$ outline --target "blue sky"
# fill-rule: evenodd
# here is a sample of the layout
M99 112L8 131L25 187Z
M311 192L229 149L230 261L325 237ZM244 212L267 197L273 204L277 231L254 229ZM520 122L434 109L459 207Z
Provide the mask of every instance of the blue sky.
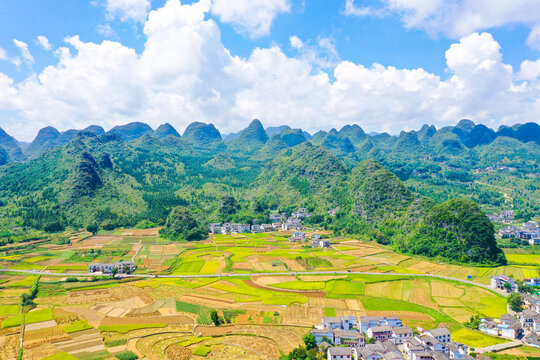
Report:
M30 140L41 126L52 125L62 130L84 127L96 123L107 128L131 121L146 121L154 127L167 120L181 130L192 121L214 122L224 133L244 127L251 117L259 117L266 126L285 124L301 126L307 130L327 129L355 122L370 131L390 131L417 128L424 122L444 127L466 116L494 127L504 123L536 121L540 102L537 83L540 70L540 5L530 0L521 1L494 0L498 6L487 0L453 0L428 2L405 0L204 0L200 1L158 0L97 0L87 1L49 0L0 1L0 126L23 140ZM113 100L101 97L109 88L116 93ZM45 37L51 46L38 43L38 36ZM153 23L160 31L143 31ZM118 69L126 69L126 76L120 76Z

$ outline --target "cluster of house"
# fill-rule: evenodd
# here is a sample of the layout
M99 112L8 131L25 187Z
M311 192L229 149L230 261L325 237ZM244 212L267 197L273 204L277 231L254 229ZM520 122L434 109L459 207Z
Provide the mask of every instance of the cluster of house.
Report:
M316 325L311 331L315 338L319 347L325 352L328 360L376 360L380 359L391 360L404 360L406 355L409 360L436 360L459 359L473 359L468 354L468 348L462 344L451 342L451 332L445 328L440 328L417 332L410 328L402 325L402 321L397 317L362 317L358 319L354 316L342 316L340 317L323 317L320 325ZM367 339L375 339L375 343L368 343Z
M525 309L514 316L508 314L502 315L500 319L485 318L480 319L479 330L493 336L498 336L511 339L522 339L526 344L540 348L540 343L537 332L540 332L540 297L530 294L521 294ZM491 277L491 286L495 288L514 292L518 292L518 286L515 280L505 275L497 275ZM540 287L540 278L523 279L523 284L535 287Z
M526 240L532 245L540 245L540 227L538 223L534 221L529 221L524 223L522 227L514 226L509 226L505 228L499 230L499 235L504 238L509 238L513 237L521 239Z
M502 211L498 214L489 214L487 215L490 220L494 222L500 222L504 223L509 224L513 223L515 215L515 212L512 210L505 210L507 211Z
M509 167L505 165L498 165L494 166L490 166L485 168L479 168L474 170L474 173L477 174L481 174L486 173L497 170L502 171L516 171L517 169L513 167Z
M112 274L114 269L117 269L117 274L132 274L134 270L134 265L133 261L119 261L121 262L105 263L90 263L88 267L89 273L93 273Z
M288 231L293 230L295 231L304 230L302 223L302 219L310 216L310 214L305 208L301 208L296 212L292 213L291 217L287 218L286 214L282 213L278 214L272 214L269 216L271 224L257 224L255 221L254 225L234 223L212 223L209 227L210 233L215 234L246 233L259 233L280 230L284 230Z

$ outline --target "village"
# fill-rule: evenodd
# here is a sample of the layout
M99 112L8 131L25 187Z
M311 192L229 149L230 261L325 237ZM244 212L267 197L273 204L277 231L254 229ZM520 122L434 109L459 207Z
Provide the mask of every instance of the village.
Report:
M538 223L534 221L529 221L524 223L523 223L521 227L515 226L510 226L503 228L499 230L499 235L503 238L513 238L522 240L527 242L531 245L540 245L540 227Z
M323 317L321 323L317 325L310 332L314 337L320 349L324 351L328 360L376 360L380 359L391 360L434 360L457 359L474 359L469 354L468 346L452 341L451 332L443 327L427 330L419 328L415 330L402 325L401 319L397 317L373 317L365 316L358 318L354 316L342 316L340 317Z

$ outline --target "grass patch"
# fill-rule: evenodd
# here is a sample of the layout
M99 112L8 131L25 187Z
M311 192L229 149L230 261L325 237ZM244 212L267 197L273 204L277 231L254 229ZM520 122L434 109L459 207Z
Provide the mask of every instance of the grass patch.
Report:
M115 357L120 360L134 360L138 359L138 356L134 353L131 351L124 351L126 352L121 352L116 354Z
M328 297L334 298L338 298L342 295L357 295L355 296L363 295L365 290L365 283L361 282L354 282L343 280L336 280L330 281L327 285Z
M73 356L66 352L60 352L53 355L42 358L42 360L78 360L77 358Z
M126 338L117 338L119 339L107 340L103 344L107 347L114 347L123 345L127 344L128 339Z
M193 304L185 302L180 301L176 301L176 307L177 311L190 313L198 315L197 319L197 323L202 324L209 325L213 323L210 317L211 308L205 306Z
M452 333L452 340L454 341L463 343L471 347L481 348L482 347L486 347L507 342L503 339L497 338L486 335L479 332L464 328L462 328Z
M191 345L200 343L200 342L212 339L212 337L199 337L195 338L192 338L182 342L178 343L179 346L186 347L191 346Z
M92 327L92 326L88 324L86 320L77 320L72 323L68 324L64 324L60 327L67 333L71 333L89 329L93 328Z
M397 308L401 311L408 311L412 312L423 313L429 316L439 323L444 323L455 324L455 321L448 316L436 310L424 306L409 302L399 300L367 296L359 297L365 310L380 311L395 311Z
M11 283L7 285L7 288L27 288L31 287L34 283L37 277L35 276L29 276L22 280L17 282Z
M336 316L336 312L335 308L324 307L324 316L327 317L334 317Z
M193 351L194 356L195 355L206 357L211 351L211 348L207 346L201 346L197 348Z
M4 306L0 306L0 316L4 316L15 315L19 312L19 306L17 305L2 305Z
M153 324L144 324L122 325L114 325L98 326L100 327L98 329L102 332L115 332L124 334L134 330L150 328L162 328L167 326L167 324L165 323L157 323Z
M25 323L28 324L52 320L53 316L51 309L41 309L30 312L26 314L19 314L8 318L3 321L2 322L1 328L6 328L13 327L21 325L22 317L25 316Z

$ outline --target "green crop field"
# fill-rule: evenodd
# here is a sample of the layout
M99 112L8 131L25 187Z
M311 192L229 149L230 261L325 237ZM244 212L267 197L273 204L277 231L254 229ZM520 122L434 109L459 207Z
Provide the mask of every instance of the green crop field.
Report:
M26 314L19 314L8 318L2 321L1 328L6 328L18 326L20 325L24 315L25 323L28 324L40 322L51 320L53 319L53 315L51 309L41 309L39 310L35 310L30 312Z
M67 333L71 333L89 329L93 328L92 327L92 326L88 324L86 320L78 320L72 323L66 324L61 325L61 328Z
M1 306L0 307L0 317L3 316L13 315L18 314L19 310L19 306L17 305L3 305Z
M201 346L197 348L193 351L194 356L195 355L206 357L211 351L211 348L206 346Z
M78 358L66 352L60 352L53 355L42 358L42 360L77 360Z

